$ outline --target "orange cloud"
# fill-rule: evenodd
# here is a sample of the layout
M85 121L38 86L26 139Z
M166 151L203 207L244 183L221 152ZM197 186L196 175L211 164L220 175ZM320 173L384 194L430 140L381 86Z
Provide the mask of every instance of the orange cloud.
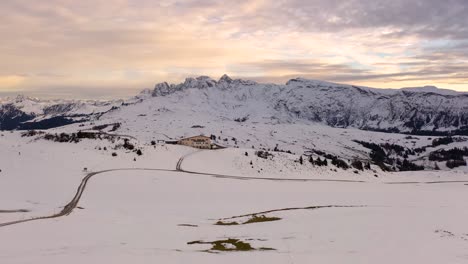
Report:
M187 76L200 75L220 76L225 73L235 76L281 82L288 78L297 76L381 87L397 87L427 84L463 90L468 87L468 52L466 47L457 47L449 43L462 43L466 37L462 27L449 27L445 24L462 15L457 23L465 21L463 13L468 5L465 0L453 0L460 4L455 7L447 6L440 12L441 1L428 0L418 6L404 1L364 0L360 1L310 0L271 1L261 0L218 1L211 0L161 1L139 0L48 0L32 5L26 0L5 0L0 2L0 35L5 36L0 43L0 77L0 87L12 89L54 91L59 87L73 87L127 89L129 95L160 81L180 81ZM408 14L400 19L393 19L389 14L400 13ZM424 12L433 16L410 16L411 12ZM366 5L367 1L380 4Z

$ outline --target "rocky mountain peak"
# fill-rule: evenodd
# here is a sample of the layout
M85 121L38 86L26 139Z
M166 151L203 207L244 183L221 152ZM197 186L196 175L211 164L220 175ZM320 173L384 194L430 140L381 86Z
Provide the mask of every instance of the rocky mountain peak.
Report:
M225 83L229 84L232 83L233 79L231 78L226 74L225 74L219 79L218 83Z

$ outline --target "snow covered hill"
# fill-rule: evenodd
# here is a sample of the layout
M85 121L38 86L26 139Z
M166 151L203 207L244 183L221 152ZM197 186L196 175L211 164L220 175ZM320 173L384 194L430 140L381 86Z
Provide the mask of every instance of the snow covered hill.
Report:
M18 264L29 263L145 263L252 263L352 263L466 263L467 229L468 208L465 202L467 195L468 174L462 171L384 172L372 165L378 176L369 170L357 173L330 165L322 167L297 162L298 155L276 152L268 160L257 157L252 149L196 150L188 147L146 142L144 132L133 132L138 138L130 142L143 151L141 155L122 147L123 137L87 139L78 142L53 142L37 136L23 136L20 131L0 132L0 263ZM403 139L402 135L317 126L310 130L325 133L345 144L345 139L357 134L372 140ZM137 118L133 128L128 121L117 131L128 128L138 131L144 122ZM287 133L298 129L296 136L307 129L296 126L283 126ZM75 124L44 132L74 131ZM428 138L413 137L417 145L427 144ZM69 213L54 217L58 213L69 209ZM320 135L327 144L333 140ZM182 157L184 161L178 171L177 165ZM115 114L129 110L120 108ZM154 122L152 127L158 127L160 122ZM129 107L134 110L143 104Z

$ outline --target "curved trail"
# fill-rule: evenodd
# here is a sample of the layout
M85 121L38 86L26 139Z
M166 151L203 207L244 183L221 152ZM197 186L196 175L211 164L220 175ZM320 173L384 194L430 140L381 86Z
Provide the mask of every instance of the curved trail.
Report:
M198 172L183 170L182 168L182 164L185 158L198 152L197 151L188 154L180 158L177 163L175 170L167 169L136 168L131 168L109 169L88 173L82 180L76 191L75 195L70 202L66 204L60 212L47 216L42 216L8 222L4 223L0 223L0 227L2 227L34 221L57 218L70 215L78 205L90 179L95 176L101 174L118 171L156 171L180 173L184 173L196 175L200 175L218 178L241 180L257 180L280 181L291 181L314 182L331 182L354 183L372 183L366 181L348 180L318 179L296 178L287 179L268 177L259 177L237 176L209 173ZM429 182L383 182L383 184L429 184L452 183L466 183L467 181L431 181Z
M141 171L158 171L175 172L175 170L157 169L132 168L125 168L123 169L114 169L104 170L96 172L92 172L86 175L82 180L75 194L75 195L69 203L65 205L63 209L58 213L47 216L42 216L3 223L0 223L0 227L3 227L23 223L40 220L57 218L71 214L78 204L89 181L93 176L109 172L118 171L140 170Z
M176 170L164 169L136 168L109 169L96 172L92 172L86 175L82 180L76 191L75 195L70 202L66 204L62 210L58 213L47 216L42 216L8 222L4 223L0 223L0 227L3 227L18 224L34 221L41 220L57 218L70 215L77 206L79 202L90 179L94 176L105 173L119 171L157 171L185 173L197 175L209 176L212 177L229 179L246 180L259 180L282 181L327 181L348 182L352 182L354 181L340 180L331 180L309 179L289 179L267 178L256 177L236 176L206 173L186 171L181 169L181 165L185 156L178 160ZM364 183L364 181L360 181L358 182Z
M283 181L288 181L321 182L332 182L355 183L374 183L369 181L359 180L347 180L333 179L317 178L313 179L307 178L285 178L263 177L239 176L218 174L214 173L206 173L202 172L190 171L182 169L182 164L184 159L195 154L202 152L204 150L198 150L185 155L180 158L177 163L176 167L176 171L190 174L210 176L217 178L221 178L243 180L260 180ZM402 181L394 182L377 182L377 183L398 185L401 184L433 184L456 183L468 183L468 181L458 180L451 181L416 181L406 182Z
M182 164L184 159L195 154L202 152L202 150L198 150L185 155L180 158L179 159L176 166L176 171L190 174L210 176L217 178L235 179L240 180L260 180L283 181L299 181L332 182L336 182L359 183L366 183L366 181L354 180L350 180L328 179L321 179L299 178L285 178L263 177L239 176L232 175L228 175L213 173L206 173L202 172L190 171L182 169Z

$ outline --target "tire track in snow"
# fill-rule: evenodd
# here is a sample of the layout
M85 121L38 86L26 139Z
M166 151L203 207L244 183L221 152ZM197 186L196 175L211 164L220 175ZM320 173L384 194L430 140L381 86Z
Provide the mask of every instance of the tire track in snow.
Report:
M327 208L357 208L368 207L365 205L321 205L323 206L318 206L298 207L285 208L279 209L275 209L264 211L235 216L225 218L221 218L218 220L229 220L238 218L242 218L250 216L254 216L258 215L267 214L275 212L289 211L298 210L311 210Z

